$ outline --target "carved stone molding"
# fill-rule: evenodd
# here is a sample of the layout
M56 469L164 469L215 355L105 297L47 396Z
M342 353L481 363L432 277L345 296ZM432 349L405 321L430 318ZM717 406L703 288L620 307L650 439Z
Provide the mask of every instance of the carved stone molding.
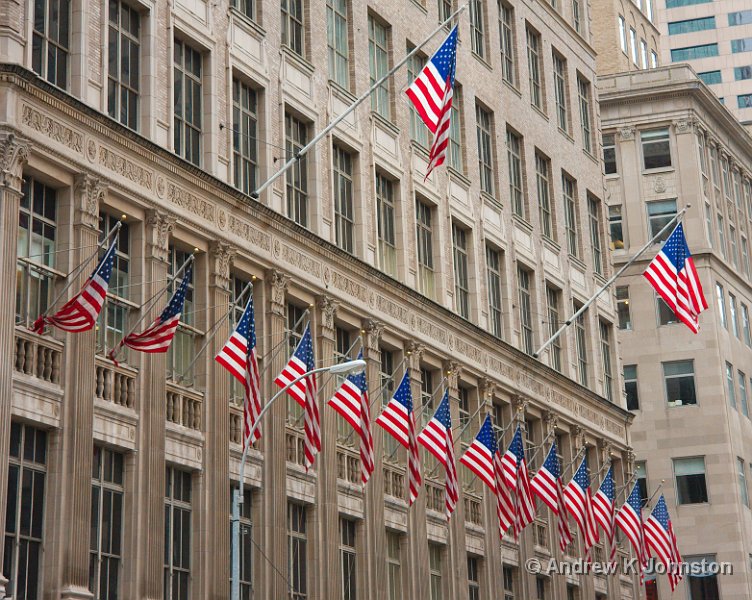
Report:
M267 279L270 285L271 297L271 309L272 313L278 316L284 317L285 313L286 295L287 290L291 277L284 272L274 269L267 270Z
M613 449L612 445L609 441L602 438L597 439L597 446L599 451L602 464L610 460L611 453Z
M633 140L635 135L635 128L632 126L624 126L619 129L620 140L624 141L629 140Z
M31 143L27 140L9 132L0 132L0 173L3 187L8 188L20 194L22 190L23 176L23 169L28 161L31 149Z
M630 449L628 449L625 454L626 470L630 478L635 472L635 464L636 456L634 452Z
M146 224L147 250L153 257L166 262L168 259L169 237L177 220L175 216L164 211L153 209L149 209L146 215Z
M681 119L678 119L672 123L677 134L691 133L693 130L693 125L694 121L690 118L685 118Z
M89 174L80 174L75 177L74 184L74 191L75 221L83 224L94 229L98 229L99 211L99 206L104 201L107 185L99 178Z
M586 432L585 428L579 425L575 425L571 428L570 433L574 442L574 447L580 450L586 445L585 440Z
M554 432L557 426L558 422L558 416L553 412L547 410L543 412L543 419L545 426L546 434L550 434Z
M412 369L418 369L420 364L420 359L425 349L424 345L411 340L405 342L404 346L405 358L405 362L408 367Z
M654 191L659 194L661 194L665 192L667 188L667 185L665 180L662 176L658 176L654 181Z
M460 375L461 375L462 369L461 365L457 362L452 360L448 360L443 363L442 367L443 367L448 387L452 390L452 394L455 395L458 388Z
M237 248L230 244L219 241L214 241L210 243L209 252L209 256L211 263L211 269L210 271L213 285L225 290L230 290L230 266L233 259L237 252Z
M321 295L316 298L316 304L320 312L321 320L321 325L323 332L333 336L335 326L334 321L338 304L334 299L326 295Z
M493 399L497 386L495 382L488 378L482 377L479 381L479 385L480 401L484 402L490 410L491 406L492 408Z
M377 352L381 349L379 345L384 329L384 325L381 321L371 318L366 318L363 324L363 329L365 333L364 339L364 343L368 350L372 352Z
M524 396L515 394L511 398L511 404L513 408L513 418L519 421L523 421L525 412L527 407L529 403L529 399Z

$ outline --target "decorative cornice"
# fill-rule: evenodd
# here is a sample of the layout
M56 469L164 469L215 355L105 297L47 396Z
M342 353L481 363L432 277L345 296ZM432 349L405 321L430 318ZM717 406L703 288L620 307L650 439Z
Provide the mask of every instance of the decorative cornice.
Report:
M28 160L31 149L31 143L25 138L19 136L12 132L4 131L0 131L0 176L2 176L2 184L4 188L11 189L20 194L22 190L23 178L23 169Z

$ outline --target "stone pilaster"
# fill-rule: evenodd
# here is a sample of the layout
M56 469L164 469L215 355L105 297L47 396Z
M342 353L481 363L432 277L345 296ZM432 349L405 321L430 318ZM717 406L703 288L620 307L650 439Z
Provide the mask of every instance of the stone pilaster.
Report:
M65 395L62 402L62 459L60 463L60 514L56 529L56 541L59 546L58 554L62 559L60 579L61 599L93 598L88 590L91 519L91 489L93 418L93 406L96 379L94 371L96 340L96 331L94 327L90 331L66 335L65 363ZM76 178L73 191L74 217L71 242L72 249L69 264L71 269L87 260L93 246L97 244L99 205L104 200L105 188L100 180L84 173ZM88 267L79 276L60 303L75 294L89 273Z
M366 374L370 389L371 415L371 424L374 443L374 471L364 489L364 513L367 517L364 522L364 543L360 546L365 557L364 581L359 582L359 595L361 589L366 600L387 600L386 579L386 530L384 524L384 485L383 462L383 437L375 431L381 428L374 423L380 412L381 408L377 391L380 384L380 341L384 325L375 319L369 319L364 323L363 358L367 361Z
M261 598L286 598L288 594L287 582L275 571L274 566L287 566L287 547L286 440L286 399L280 398L270 409L263 422L261 444L264 454L262 495L263 499L263 519L260 527L265 551L269 557L269 561L264 561L261 576ZM264 345L261 351L267 357L285 340L285 308L287 287L291 277L273 268L266 273L266 279L269 311ZM273 381L289 357L285 351L280 351L270 364L262 364L267 399L278 391Z
M138 445L137 467L140 493L136 496L138 505L138 523L143 531L164 531L165 448L166 392L166 355L162 353L142 355L140 382L143 387L141 395L142 400L138 408L140 422ZM163 211L151 210L146 214L145 233L144 281L153 282L143 294L147 298L156 293L167 277L169 238L175 222L175 217ZM138 597L145 600L160 600L163 593L164 536L144 536L137 537L141 569L138 575ZM154 307L143 322L149 323L163 307L159 305Z
M320 600L339 597L340 591L338 552L338 545L330 543L333 537L339 539L339 517L337 497L337 440L338 436L336 412L326 406L326 402L335 392L336 376L326 375L319 375L319 404L321 427L321 451L315 460L313 468L317 473L317 500L312 512L316 517L317 530L315 543L317 551L315 557L309 557L309 561L313 568L312 573L327 573L331 576L318 578L318 589L314 591ZM316 336L315 349L317 367L331 364L335 351L335 330L334 321L337 305L331 297L323 295L316 298L317 311L314 321L317 325L316 330L311 332ZM318 568L314 565L318 562Z
M4 273L11 273L15 271L17 251L18 219L23 177L23 169L28 160L31 147L28 141L11 133L0 132L0 245L0 270ZM9 438L13 387L12 382L14 359L14 312L6 309L0 319L0 465L8 465L10 442ZM8 468L2 467L0 473L0 530L5 532L7 478ZM15 306L15 285L0 286L0 305L7 307ZM0 597L4 597L6 581L0 572ZM3 557L4 548L0 546L0 561Z
M227 550L230 546L229 530L227 524L227 508L230 504L229 467L229 417L230 379L226 370L212 359L230 336L230 320L224 320L206 351L206 355L200 360L209 365L205 384L206 440L203 453L205 468L204 502L206 518L205 553L206 592L201 596L211 600L229 597L228 575L230 568L230 558ZM209 295L207 300L209 324L220 322L226 314L230 296L230 263L237 250L226 243L214 242L210 247L209 258Z

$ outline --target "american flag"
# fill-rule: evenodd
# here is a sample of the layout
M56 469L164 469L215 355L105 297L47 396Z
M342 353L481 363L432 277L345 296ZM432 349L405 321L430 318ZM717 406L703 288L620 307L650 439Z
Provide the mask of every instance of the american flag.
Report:
M435 135L429 154L429 164L425 178L430 175L431 171L445 162L449 138L451 112L456 65L457 26L455 26L446 39L408 88L406 92L416 110L428 128Z
M615 532L615 488L613 476L613 469L611 466L605 476L592 500L593 511L596 520L603 530L610 547L609 560L613 561L616 555Z
M646 554L642 515L641 507L642 502L639 484L635 483L631 492L622 506L617 513L615 519L616 526L620 528L630 541L640 564L643 569L646 562Z
M304 442L305 462L306 470L311 467L315 457L321 449L320 417L317 401L317 382L315 374L309 374L298 381L287 389L287 394L304 407L304 425L305 437ZM283 388L299 377L315 368L312 340L309 323L306 328L301 339L287 364L276 378L275 383L278 387Z
M153 353L162 353L167 352L178 326L184 305L187 289L192 276L192 264L188 264L180 284L172 296L167 306L156 320L145 330L141 334L132 333L126 336L117 347L112 349L108 355L113 361L118 349L124 345L140 352Z
M381 414L375 421L402 445L408 449L409 501L410 506L417 497L422 481L420 470L420 460L415 432L415 422L413 408L413 401L409 373L405 372L401 382L391 400L384 408Z
M328 403L337 412L351 425L360 438L361 479L363 484L367 483L374 468L374 451L370 420L370 408L365 370L359 373L347 376ZM362 350L357 358L362 360Z
M518 537L521 530L534 520L536 511L535 500L531 490L528 470L524 454L524 446L521 429L519 425L506 452L502 457L503 479L510 491L514 489L513 496L515 536Z
M531 489L552 511L557 516L559 545L563 552L572 540L572 536L565 513L560 463L555 441L551 447L543 464L531 481Z
M699 314L708 308L708 304L703 292L699 277L687 245L682 225L680 222L666 241L662 249L651 262L643 274L651 285L673 311L677 317L695 333L699 331Z
M505 482L503 461L500 449L495 452L493 461L494 465L495 486L497 505L497 516L499 524L499 534L501 539L506 531L514 524L516 512L516 504L512 493ZM513 488L515 492L517 488Z
M584 457L573 477L564 490L565 507L575 520L581 532L586 553L598 540L598 533L592 503L589 474L586 457Z
M445 468L445 508L447 519L450 519L458 500L458 483L454 451L448 390L444 394L443 398L431 419L418 437L418 442L424 446Z
M260 389L260 379L257 358L255 323L252 291L247 305L234 331L224 346L216 356L215 360L222 365L244 386L244 429L243 444L247 444L250 432L257 420L261 410ZM251 444L261 437L260 428L256 427Z
M81 332L89 330L94 326L105 301L114 262L118 238L116 234L108 249L102 257L93 273L83 286L80 292L63 305L60 310L51 316L42 315L36 319L33 325L33 331L42 334L46 325L51 325L65 331L74 332Z
M664 496L661 495L650 516L644 523L644 532L646 549L654 551L657 556L666 567L671 590L675 589L682 577L679 566L683 560L678 550L671 520L669 516Z
M494 472L494 462L493 460L498 448L490 415L487 415L475 439L462 456L459 461L482 480L491 490L496 491L496 486Z

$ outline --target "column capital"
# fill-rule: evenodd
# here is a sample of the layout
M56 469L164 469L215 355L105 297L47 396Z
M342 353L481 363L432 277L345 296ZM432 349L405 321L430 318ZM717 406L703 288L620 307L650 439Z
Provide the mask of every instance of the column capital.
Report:
M692 133L695 121L691 118L681 118L676 120L672 123L677 134Z
M285 273L276 269L270 269L265 273L270 286L271 296L271 309L272 313L278 316L285 316L285 299L287 290L291 277Z
M578 451L585 446L585 441L586 429L579 425L574 425L570 431L575 443L575 447Z
M516 394L511 397L511 403L514 412L513 419L520 421L524 421L524 414L527 407L529 403L529 399L522 395Z
M316 297L316 305L320 312L322 333L323 333L333 338L335 325L334 322L336 311L339 305L331 296L325 295L320 295Z
M407 368L416 369L419 367L420 359L426 347L422 344L409 340L404 343L405 363Z
M462 366L457 361L451 360L445 360L442 365L449 389L455 394L458 387L460 377L462 370Z
M383 322L372 318L366 318L363 323L363 331L365 332L364 339L364 344L369 351L376 352L380 351L379 343L383 334L384 326Z
M546 409L543 413L543 420L546 427L546 433L549 434L555 431L558 423L558 416L554 412Z
M635 136L635 128L630 125L626 125L619 128L619 136L622 141L633 140Z
M74 196L75 222L94 229L98 229L99 211L100 204L104 201L107 185L99 178L88 173L84 173L76 176L74 180Z
M230 244L222 241L214 240L209 244L209 255L211 263L211 285L222 289L226 291L230 289L230 266L233 259L237 252L237 248Z
M2 184L6 189L10 189L20 194L22 190L23 176L23 169L28 161L32 145L28 139L17 136L14 132L0 131L0 176L2 176Z
M489 410L492 408L493 400L497 385L494 381L486 377L481 377L479 380L479 398L480 402L484 403Z
M610 461L610 457L612 452L613 447L609 441L603 438L597 438L597 447L600 454L601 463L605 463L606 461Z
M150 255L159 260L167 262L168 258L169 240L169 236L177 219L174 215L157 209L149 209L146 214L146 226L147 256Z

